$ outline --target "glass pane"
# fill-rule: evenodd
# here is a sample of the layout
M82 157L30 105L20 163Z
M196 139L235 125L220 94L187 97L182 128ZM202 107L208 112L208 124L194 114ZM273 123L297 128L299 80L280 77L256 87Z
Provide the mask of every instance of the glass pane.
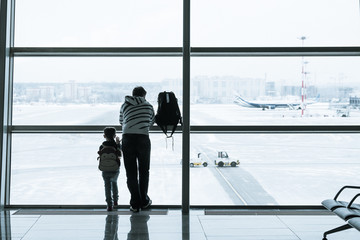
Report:
M280 134L236 134L191 134L191 143L192 163L208 163L206 167L199 165L190 168L191 204L196 205L319 205L324 199L333 198L338 190L345 185L358 185L360 178L359 174L360 169L358 157L360 153L358 145L360 138L359 134ZM348 192L341 196L342 199L350 199L355 194ZM234 162L234 167L230 166ZM235 163L239 160L240 164ZM224 166L220 167L222 162Z
M191 2L191 38L192 46L201 47L216 47L220 46L225 47L255 47L308 46L360 46L360 26L359 1L355 0L294 0L290 1L286 0L225 0L221 1L215 0L199 0ZM305 41L300 40L303 37L307 37Z
M170 46L172 47L181 46L182 42L182 1L153 0L153 1L140 0L136 1L126 1L106 0L101 2L94 0L64 0L60 1L50 0L16 0L15 38L15 47L143 47Z
M360 58L354 57L260 57L253 58L248 57L224 57L220 58L193 58L191 69L191 125L270 125L274 124L289 125L359 125L360 112Z
M85 205L100 204L105 204L105 196L101 171L98 170L97 153L99 146L104 139L101 133L97 134L13 134L11 181L11 204L81 204ZM166 144L164 134L151 134L152 145L150 171L149 195L155 205L180 205L181 197L181 135L174 134L174 151L171 146L171 139ZM127 187L123 158L118 181L120 204L129 204L130 197Z
M15 58L14 75L13 114L13 124L26 125L118 125L119 109L126 95L131 95L133 87L141 85L147 90L146 98L156 109L158 93L165 90L173 90L178 97L182 94L181 87L174 89L174 85L181 86L182 67L180 58L173 57L167 58L153 58L149 57L141 58L132 57L128 58L115 57L105 58L89 58L85 57L75 58L60 57L41 58Z

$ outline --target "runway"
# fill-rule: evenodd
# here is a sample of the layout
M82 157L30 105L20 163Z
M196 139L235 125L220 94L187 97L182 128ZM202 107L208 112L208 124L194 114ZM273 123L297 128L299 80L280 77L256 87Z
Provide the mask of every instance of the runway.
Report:
M200 152L206 157L209 164L206 168L202 166L190 168L190 205L318 205L324 199L332 197L342 185L357 185L360 180L359 149L360 134L335 133L318 134L314 133L300 134L223 134L214 133L210 134L190 134L190 153L192 158ZM11 164L11 204L104 204L102 173L97 168L97 152L99 145L103 140L102 134L28 133L12 135ZM267 125L271 124L294 125L358 125L360 112L354 110L348 118L341 118L327 114L331 111L325 104L313 105L308 111L313 116L298 117L298 111L282 110L263 111L258 109L243 109L233 104L225 105L198 105L191 106L191 125ZM165 134L151 134L152 147L149 194L153 200L154 205L181 205L182 193L182 136L180 131L174 134L174 151L168 138L168 149ZM50 124L79 125L106 124L117 126L118 119L119 104L105 105L75 105L21 105L14 109L14 125L46 125ZM218 151L226 151L230 157L239 159L240 165L234 168L228 167L220 168L213 165ZM128 204L129 198L125 172L122 166L118 183L120 187L120 204ZM107 120L102 120L105 115Z
M213 164L213 161L204 153L206 160L209 164L208 168L212 172L214 176L219 182L236 206L237 205L275 205L277 204L274 198L267 192L264 189L254 177L248 172L241 167L241 162L239 166L235 167L225 166L227 167L219 167Z

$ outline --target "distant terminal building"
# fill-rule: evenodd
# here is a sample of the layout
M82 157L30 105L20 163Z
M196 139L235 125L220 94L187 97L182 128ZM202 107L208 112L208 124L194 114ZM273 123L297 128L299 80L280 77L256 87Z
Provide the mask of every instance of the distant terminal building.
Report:
M356 94L358 95L353 95L349 97L349 103L350 107L356 108L360 108L360 94Z

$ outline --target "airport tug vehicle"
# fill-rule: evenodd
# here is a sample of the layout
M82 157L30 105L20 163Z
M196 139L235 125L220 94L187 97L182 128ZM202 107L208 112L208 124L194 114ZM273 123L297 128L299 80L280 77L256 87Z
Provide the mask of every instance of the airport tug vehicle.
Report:
M197 156L197 158L191 158L190 161L190 167L199 166L207 167L208 165L208 163L202 159L201 154L202 153L198 153Z
M240 163L240 161L238 160L233 159L228 156L227 152L223 151L219 151L218 154L217 158L218 159L214 160L214 164L218 166L219 167L229 166L234 167L238 166Z

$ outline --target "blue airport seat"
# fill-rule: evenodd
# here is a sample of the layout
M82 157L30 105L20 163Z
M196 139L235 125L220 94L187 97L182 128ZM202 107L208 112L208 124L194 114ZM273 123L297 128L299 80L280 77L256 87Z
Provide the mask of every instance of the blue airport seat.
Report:
M337 200L342 192L346 189L360 189L360 186L344 186L338 191L334 198L335 199L329 199L322 201L322 205L327 209L331 211L340 207L347 207L349 203L348 201L339 201ZM359 209L360 209L360 204L356 204L353 206Z
M347 206L349 202L343 201L339 201L332 199L329 199L322 201L322 205L327 209L331 211L332 211L337 208L341 207L345 207Z
M351 226L359 231L360 231L360 217L356 217L354 218L353 218L348 221L349 225L351 225Z
M333 211L334 213L342 219L346 221L352 218L356 217L360 217L360 210L358 209L349 208L345 207L347 208L338 208Z
M343 186L338 192L333 199L329 199L322 201L322 205L327 209L335 214L342 219L347 223L341 226L328 231L323 234L323 240L327 240L326 236L333 233L342 231L347 229L354 228L360 231L360 204L354 203L356 199L360 196L360 193L356 194L349 202L345 201L339 201L337 200L341 192L348 188L353 189L360 189L360 186Z

